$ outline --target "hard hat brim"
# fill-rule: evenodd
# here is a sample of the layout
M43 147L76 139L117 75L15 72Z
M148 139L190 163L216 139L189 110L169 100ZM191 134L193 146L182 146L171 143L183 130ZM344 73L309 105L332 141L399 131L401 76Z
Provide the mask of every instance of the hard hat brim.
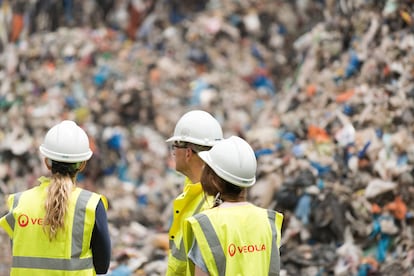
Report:
M212 167L212 162L208 151L202 151L198 153L198 155L205 163L211 167Z
M173 136L169 138L166 140L167 143L176 141L180 141L179 140L177 136Z
M191 143L196 145L212 147L213 146L218 142L221 140L214 141L197 139L192 137L186 136L172 136L166 140L167 143L172 142L180 141L181 142L186 142Z
M60 153L55 152L47 149L41 145L39 148L41 154L50 159L55 161L67 163L75 163L89 160L94 152L90 151L84 153L78 154L67 154L63 155Z

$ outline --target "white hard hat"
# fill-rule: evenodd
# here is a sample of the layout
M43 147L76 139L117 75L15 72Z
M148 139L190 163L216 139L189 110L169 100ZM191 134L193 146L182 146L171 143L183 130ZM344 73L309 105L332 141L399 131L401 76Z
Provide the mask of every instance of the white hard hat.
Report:
M180 118L175 127L174 134L173 136L166 140L166 142L172 142L176 141L187 142L203 146L212 146L219 140L223 139L223 134L222 129L219 123L212 115L207 112L200 110L194 110L186 113Z
M43 144L39 148L40 152L46 157L52 160L69 163L75 163L88 160L92 157L92 152L89 146L89 140L87 135L83 129L78 126L74 121L65 120L50 129L45 136Z
M237 186L244 187L249 187L255 184L256 178L257 161L253 150L247 142L241 138L236 136L232 136L219 142L208 151L203 151L198 153L201 159L221 178Z

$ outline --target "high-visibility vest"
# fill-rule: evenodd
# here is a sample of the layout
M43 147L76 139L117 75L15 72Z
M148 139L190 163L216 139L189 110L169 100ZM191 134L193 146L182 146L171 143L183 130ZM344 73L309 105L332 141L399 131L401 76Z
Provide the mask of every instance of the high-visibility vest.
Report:
M196 183L192 183L188 178L185 178L183 193L176 197L173 203L173 215L171 225L169 229L169 247L167 276L177 276L186 274L187 256L183 244L182 233L182 229L185 219L201 211L212 207L211 197L206 199L200 182Z
M268 210L249 204L226 207L219 207L207 210L192 217L187 220L184 230L184 241L187 254L193 243L194 238L198 244L198 247L208 270L209 275L214 276L259 275L257 276L272 275L279 275L280 269L280 255L279 250L283 215L273 210ZM194 276L194 264L189 261L187 267L187 273Z
M59 230L55 240L50 241L48 236L43 227L43 221L45 214L44 206L47 195L47 188L51 181L45 177L39 177L40 185L26 191L8 196L9 212L0 219L0 226L5 229L12 241L12 260L11 275L43 275L47 276L54 275L97 275L94 268L90 243L95 222L95 210L101 198L107 209L107 199L101 195L79 188L75 188L70 195L64 223L64 229Z

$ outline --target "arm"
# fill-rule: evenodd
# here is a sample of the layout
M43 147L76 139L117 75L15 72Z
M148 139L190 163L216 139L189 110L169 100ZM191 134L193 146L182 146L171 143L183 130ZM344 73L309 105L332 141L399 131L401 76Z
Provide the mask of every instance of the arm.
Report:
M196 265L195 268L195 276L209 276L209 274L203 271L200 267Z
M208 270L206 266L199 247L196 239L194 239L193 242L192 246L188 254L188 261L194 264L194 270L195 276L207 276L209 275Z
M97 274L103 274L107 273L109 267L111 254L111 243L108 228L107 218L106 211L103 204L101 200L100 200L97 206L96 211L96 216L95 223L92 235L91 243L91 247L93 256L93 263Z

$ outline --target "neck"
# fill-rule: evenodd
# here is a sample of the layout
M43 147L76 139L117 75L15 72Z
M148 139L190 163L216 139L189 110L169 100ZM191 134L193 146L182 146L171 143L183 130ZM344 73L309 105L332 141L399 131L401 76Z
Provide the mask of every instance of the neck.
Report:
M192 183L196 183L200 182L202 171L203 167L198 165L199 164L194 164L194 165L189 167L187 172L185 174L191 181Z

